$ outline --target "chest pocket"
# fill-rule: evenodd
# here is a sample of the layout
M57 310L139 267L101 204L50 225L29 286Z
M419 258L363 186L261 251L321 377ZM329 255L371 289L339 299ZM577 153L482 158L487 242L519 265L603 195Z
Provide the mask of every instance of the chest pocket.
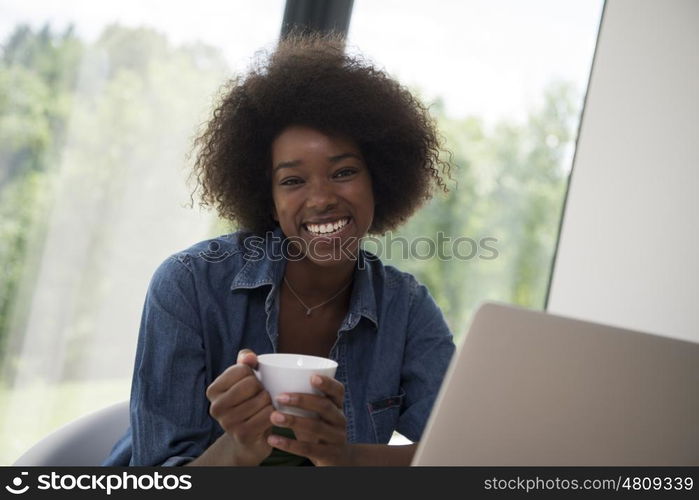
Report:
M388 443L397 425L400 412L405 397L405 393L402 388L398 395L377 400L368 404L368 409L376 440L376 443L383 444Z

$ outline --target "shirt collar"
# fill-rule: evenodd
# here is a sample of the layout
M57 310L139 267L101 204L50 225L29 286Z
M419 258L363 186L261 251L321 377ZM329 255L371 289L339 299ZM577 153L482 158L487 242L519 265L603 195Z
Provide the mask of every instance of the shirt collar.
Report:
M256 288L265 285L276 286L281 281L285 267L286 260L282 252L282 243L285 238L279 226L272 233L268 232L264 238L257 235L246 236L242 242L244 249L244 265L235 276L231 284L231 290Z
M272 286L272 291L279 286L282 280L287 260L284 254L282 244L285 238L281 228L277 226L271 233L267 233L267 237L253 236L246 238L244 242L245 251L244 255L245 263L231 282L231 291L239 289L250 289L268 285ZM361 317L366 317L378 328L376 298L375 294L373 266L377 265L378 258L372 254L361 249L359 253L354 273L354 284L348 313L342 327L348 329L354 328Z

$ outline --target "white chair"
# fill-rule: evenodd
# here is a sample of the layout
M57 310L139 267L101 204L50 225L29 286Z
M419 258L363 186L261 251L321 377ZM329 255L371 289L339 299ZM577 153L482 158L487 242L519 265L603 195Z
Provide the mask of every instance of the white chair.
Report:
M13 466L97 466L106 458L114 445L125 432L129 425L129 401L124 401L86 415L65 425L39 441L14 462Z

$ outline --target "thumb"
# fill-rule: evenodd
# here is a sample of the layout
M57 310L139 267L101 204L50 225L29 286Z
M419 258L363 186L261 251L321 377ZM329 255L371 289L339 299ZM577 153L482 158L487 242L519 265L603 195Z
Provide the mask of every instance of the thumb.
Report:
M257 365L257 357L254 351L247 349L243 349L239 351L237 358L237 364L245 364L254 369Z

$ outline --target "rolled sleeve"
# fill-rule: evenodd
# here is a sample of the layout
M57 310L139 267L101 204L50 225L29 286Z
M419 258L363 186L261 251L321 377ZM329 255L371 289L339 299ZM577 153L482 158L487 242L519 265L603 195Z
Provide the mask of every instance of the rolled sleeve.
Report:
M397 431L412 441L419 441L423 432L455 348L452 334L441 311L425 286L415 283L413 298L409 312L409 323L401 377L401 385L405 395L401 414L398 421Z
M205 451L211 437L212 425L208 410L208 401L205 396L206 384L206 355L196 297L196 287L191 273L184 263L173 257L163 263L154 274L147 294L141 322L134 371L130 407L132 450L130 465L182 465L201 455Z

